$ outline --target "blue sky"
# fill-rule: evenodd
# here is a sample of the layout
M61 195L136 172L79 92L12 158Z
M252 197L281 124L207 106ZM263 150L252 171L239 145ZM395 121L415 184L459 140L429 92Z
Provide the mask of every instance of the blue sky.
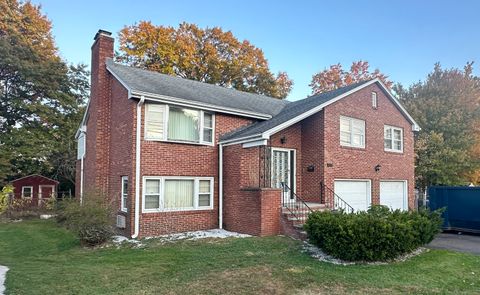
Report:
M115 37L125 25L131 25L141 20L151 20L154 24L175 26L184 21L198 24L202 27L220 26L225 30L231 30L238 39L247 39L263 50L273 72L286 71L296 84L288 98L292 100L303 98L311 93L309 85L313 74L339 62L348 68L353 61L361 59L369 61L372 66L389 75L391 80L408 85L424 78L433 68L434 63L438 61L445 67L463 67L467 61L475 61L475 74L480 76L480 1L323 1L189 1L129 1L125 0L111 1L92 1L32 0L42 5L42 10L53 21L53 32L62 57L73 63L89 63L92 38L99 28L112 31Z

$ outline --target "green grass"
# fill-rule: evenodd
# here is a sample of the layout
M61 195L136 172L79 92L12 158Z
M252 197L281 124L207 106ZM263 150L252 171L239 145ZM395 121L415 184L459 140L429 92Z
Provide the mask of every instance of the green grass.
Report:
M281 237L186 241L157 245L152 244L144 249L120 248L87 249L81 247L76 239L67 231L56 226L55 222L34 220L15 223L0 223L0 264L10 267L6 280L7 294L227 294L285 294L400 293L449 293L480 294L480 256L470 255L446 251L434 250L413 258L406 262L376 266L359 265L351 266L338 266L320 262L301 252L301 243L285 237Z

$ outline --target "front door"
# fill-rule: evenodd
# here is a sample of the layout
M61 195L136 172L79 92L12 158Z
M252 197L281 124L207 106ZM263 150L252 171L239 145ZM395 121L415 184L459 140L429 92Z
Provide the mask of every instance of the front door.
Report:
M282 193L283 197L283 204L286 204L290 202L294 201L294 193L295 189L294 184L294 168L295 155L294 150L278 149L272 149L272 161L271 165L272 177L272 188L283 188ZM282 187L282 183L285 184Z
M38 205L40 206L43 204L44 200L49 198L53 196L54 194L54 186L52 185L41 185L39 186Z

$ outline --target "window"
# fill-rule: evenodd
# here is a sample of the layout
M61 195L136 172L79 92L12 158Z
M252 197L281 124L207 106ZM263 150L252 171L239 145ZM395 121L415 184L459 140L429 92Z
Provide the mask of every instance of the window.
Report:
M384 147L385 151L402 152L403 152L403 129L401 128L394 127L385 125L384 128Z
M121 180L122 184L121 191L121 211L126 212L127 212L127 207L128 189L128 177L126 176L122 176Z
M190 210L213 209L213 178L197 177L144 177L144 212L174 211L185 210Z
M378 105L377 98L377 94L376 92L372 92L371 94L372 102L372 107L375 109L377 109Z
M33 187L31 186L23 186L22 189L22 198L32 198L33 194Z
M209 144L213 144L214 136L214 115L204 111L166 105L148 104L146 106L145 138L152 140L162 140L178 142Z
M343 146L355 147L364 148L365 146L365 121L348 117L340 116L340 144Z
M146 112L145 133L145 137L149 139L164 139L164 132L165 110L165 105L151 104L146 104Z
M85 152L85 133L81 132L77 140L77 159L79 160L83 158L84 158Z

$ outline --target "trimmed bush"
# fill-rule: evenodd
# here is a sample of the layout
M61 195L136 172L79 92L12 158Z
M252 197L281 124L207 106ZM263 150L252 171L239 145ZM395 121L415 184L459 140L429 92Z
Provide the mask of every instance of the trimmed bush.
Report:
M419 247L432 241L436 234L440 232L442 222L441 211L430 212L425 210L417 212L407 212L398 210L390 211L387 207L377 205L372 207L368 211L351 214L347 214L343 212L315 212L310 214L305 226L310 242L316 245L329 255L347 261L384 261L391 260L403 254L411 252Z
M56 217L57 221L65 226L76 234L82 243L91 246L100 244L108 240L113 234L112 219L112 211L109 205L102 201L102 197L87 198L81 206L77 200L65 200L57 204L57 213Z

